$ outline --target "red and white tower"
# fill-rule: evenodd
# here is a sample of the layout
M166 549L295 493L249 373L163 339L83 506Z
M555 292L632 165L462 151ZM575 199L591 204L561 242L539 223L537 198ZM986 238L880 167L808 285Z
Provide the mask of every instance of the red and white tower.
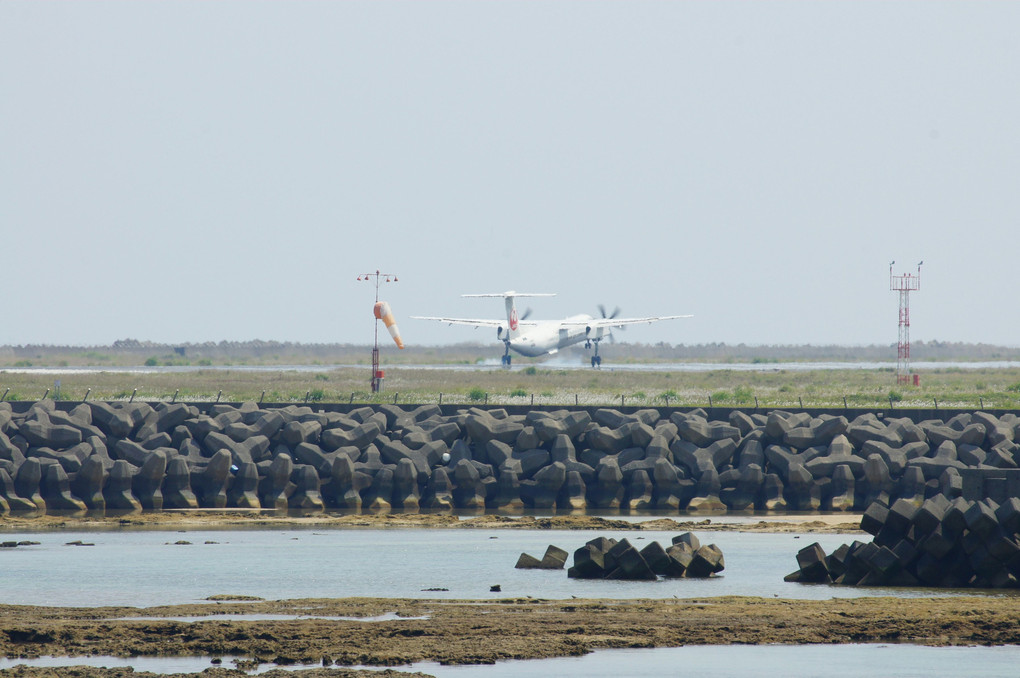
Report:
M918 263L916 276L909 273L894 277L892 267L896 261L891 261L890 266L890 290L899 292L899 321L897 367L897 384L909 384L912 380L910 372L910 347L909 330L910 326L909 303L909 292L920 290L920 268L924 261ZM913 381L916 386L918 381L915 375Z

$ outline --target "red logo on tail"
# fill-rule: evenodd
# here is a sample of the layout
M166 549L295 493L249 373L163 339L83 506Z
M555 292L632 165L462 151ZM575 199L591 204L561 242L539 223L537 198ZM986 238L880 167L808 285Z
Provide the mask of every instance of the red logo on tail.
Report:
M516 331L518 328L518 315L516 309L512 309L510 314L509 323L511 331Z

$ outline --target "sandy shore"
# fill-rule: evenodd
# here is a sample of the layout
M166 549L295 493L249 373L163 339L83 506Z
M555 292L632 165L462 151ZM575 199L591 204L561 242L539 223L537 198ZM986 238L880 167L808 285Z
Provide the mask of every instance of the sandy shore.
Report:
M0 534L48 530L77 531L116 528L190 529L225 528L287 528L291 527L368 528L517 529L540 530L632 530L679 531L702 530L756 532L859 533L860 514L797 515L791 514L689 517L685 519L662 517L623 519L571 514L545 517L483 514L473 515L391 513L387 514L333 514L289 515L266 511L208 510L187 510L100 517L84 516L0 516Z

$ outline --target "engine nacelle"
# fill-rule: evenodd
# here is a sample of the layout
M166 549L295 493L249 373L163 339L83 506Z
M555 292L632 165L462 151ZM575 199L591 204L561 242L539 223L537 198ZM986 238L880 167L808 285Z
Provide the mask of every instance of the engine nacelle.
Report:
M501 339L502 337L503 331L503 327L498 325L497 330L497 339Z

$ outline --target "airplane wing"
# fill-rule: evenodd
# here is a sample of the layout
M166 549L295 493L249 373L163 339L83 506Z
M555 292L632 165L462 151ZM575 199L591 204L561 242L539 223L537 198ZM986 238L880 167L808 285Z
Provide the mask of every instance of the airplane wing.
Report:
M493 328L504 327L507 320L479 319L433 317L411 316L412 319L417 319L435 321L446 323L450 325L460 325L477 327L489 327ZM537 323L530 321L519 321L519 326L535 326Z
M682 315L656 316L637 318L593 318L588 320L568 321L561 321L561 325L566 326L579 326L595 328L613 328L627 325L642 324L648 324L664 320L688 318L693 317L693 315Z

